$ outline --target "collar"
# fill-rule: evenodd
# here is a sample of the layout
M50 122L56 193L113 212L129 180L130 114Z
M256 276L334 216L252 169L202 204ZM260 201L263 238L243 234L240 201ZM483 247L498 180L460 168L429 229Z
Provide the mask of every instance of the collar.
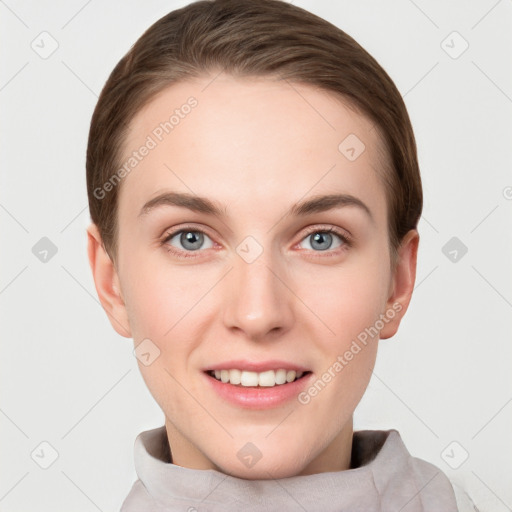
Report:
M453 490L447 477L436 467L422 460L411 457L396 430L380 431L365 430L353 432L352 469L342 471L292 477L275 480L247 480L231 476L215 470L199 470L186 468L170 463L166 457L167 438L165 426L140 433L135 442L135 468L150 503L156 503L170 508L206 510L213 511L281 509L321 510L325 512L345 510L385 511L389 510L407 512L432 511L457 512Z

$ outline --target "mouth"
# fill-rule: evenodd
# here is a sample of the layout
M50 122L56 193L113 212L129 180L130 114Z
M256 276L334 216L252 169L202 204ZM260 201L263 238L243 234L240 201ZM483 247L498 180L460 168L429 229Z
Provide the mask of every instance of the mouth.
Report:
M275 370L267 370L260 372L244 370L234 368L232 369L224 369L208 370L204 373L222 383L240 387L265 388L271 388L290 384L304 378L312 372L308 371L299 371L283 368Z
M297 400L299 394L309 385L314 378L313 372L304 367L281 360L258 362L247 360L235 360L217 365L213 367L203 369L203 374L209 387L218 398L236 408L259 410L276 408Z

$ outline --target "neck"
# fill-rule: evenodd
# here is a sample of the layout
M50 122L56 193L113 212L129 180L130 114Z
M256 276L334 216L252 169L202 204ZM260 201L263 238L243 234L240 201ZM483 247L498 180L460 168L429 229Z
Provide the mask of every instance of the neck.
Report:
M327 472L335 472L347 470L351 468L353 430L352 418L350 418L338 434L319 454L315 456L295 475L289 476L309 475ZM166 451L169 455L169 462L191 469L212 469L223 472L218 466L176 429L174 425L166 419L167 444ZM303 450L297 456L302 457L308 450Z
M352 418L344 425L340 432L329 445L302 470L298 475L308 475L329 472L343 471L351 468L352 443L353 435L353 425Z

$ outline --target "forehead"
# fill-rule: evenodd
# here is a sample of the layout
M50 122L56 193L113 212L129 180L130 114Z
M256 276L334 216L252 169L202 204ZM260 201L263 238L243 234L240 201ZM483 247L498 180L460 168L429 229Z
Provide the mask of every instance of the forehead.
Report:
M251 201L260 206L264 204L291 203L308 194L340 192L351 193L373 204L377 210L385 210L384 188L380 176L383 171L383 145L378 133L370 121L333 94L310 86L265 78L235 78L223 74L175 84L164 90L134 117L125 143L124 164L135 151L137 160L123 179L118 206L126 214L164 190L170 189L214 198L225 204L251 207ZM144 146L151 149L141 151Z

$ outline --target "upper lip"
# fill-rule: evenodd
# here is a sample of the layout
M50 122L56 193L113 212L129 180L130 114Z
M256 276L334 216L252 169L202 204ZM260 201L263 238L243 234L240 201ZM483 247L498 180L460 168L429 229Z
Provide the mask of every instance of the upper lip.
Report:
M270 370L278 370L280 369L300 371L305 372L310 370L303 365L281 360L271 360L256 362L257 361L239 360L231 360L211 365L204 369L204 371L225 370L236 369L244 371L262 372Z

